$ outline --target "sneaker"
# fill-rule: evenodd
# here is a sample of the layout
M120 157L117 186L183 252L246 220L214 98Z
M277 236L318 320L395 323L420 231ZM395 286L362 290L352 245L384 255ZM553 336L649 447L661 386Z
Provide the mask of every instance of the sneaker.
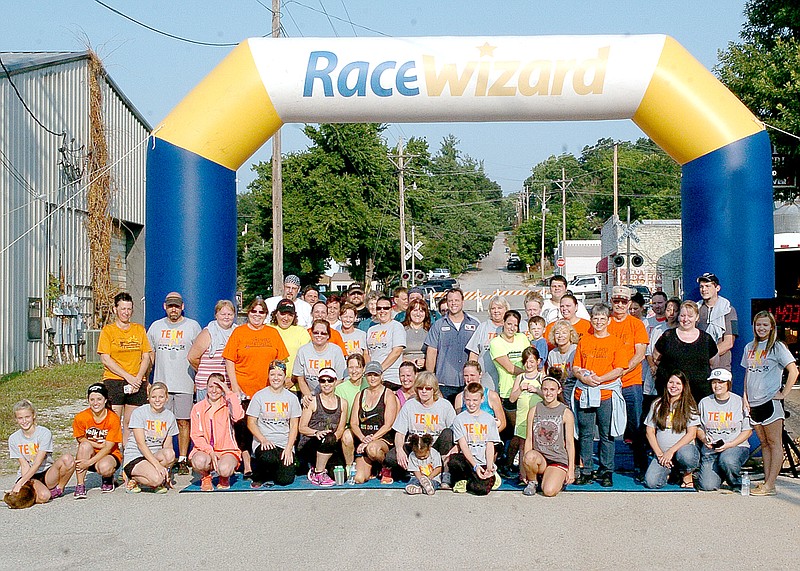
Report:
M328 475L327 470L317 474L317 478L318 484L322 487L331 487L335 485L336 481Z
M312 467L310 467L307 473L307 479L308 479L310 483L311 481L313 484L312 479L314 479L315 469Z
M435 488L429 478L423 475L421 475L420 485L423 491L427 495L435 495Z
M599 479L600 486L608 488L613 487L613 480L611 472L605 472Z
M537 483L534 481L530 481L526 486L523 491L523 495L528 496L535 496L537 492Z
M125 476L123 471L120 471L114 480L115 485L119 487L125 486L127 484L127 480Z
M503 481L499 474L495 474L495 480L492 487L492 490L496 490L501 486Z
M161 495L166 494L168 493L168 489L164 484L153 489L153 493Z
M380 483L383 485L388 485L394 483L392 476L391 470L385 466L381 471L380 477L381 477Z
M50 490L51 496L51 500L61 497L64 493L63 489L58 486L56 486Z
M126 493L131 494L136 494L141 492L141 489L138 484L135 480L131 479L127 483L125 487Z
M114 483L113 478L109 477L107 478L102 478L102 481L100 489L102 493L110 493L114 491Z
M76 485L74 493L74 499L85 499L87 498L87 494L85 485Z
M583 473L578 476L575 480L573 485L577 485L581 486L590 484L594 482L594 478L591 474Z
M461 481L456 482L454 486L452 486L452 489L454 493L465 493L467 490L467 480L459 480Z
M202 476L201 481L200 489L204 492L209 492L214 490L214 488L211 475L205 475L207 476Z
M409 495L418 495L423 494L423 490L421 486L420 485L412 484L408 484L405 488L405 493Z
M441 489L448 490L452 488L451 476L449 472L443 472L441 479Z
M180 461L177 465L177 474L180 475L189 475L191 474L191 470L187 462L184 460L185 461Z
M218 482L217 489L224 490L230 489L231 486L230 481L230 477L226 477L220 476Z

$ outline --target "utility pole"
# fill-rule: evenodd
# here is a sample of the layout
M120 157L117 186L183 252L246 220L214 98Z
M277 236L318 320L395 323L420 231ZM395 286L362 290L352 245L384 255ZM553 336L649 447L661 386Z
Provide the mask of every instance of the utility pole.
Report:
M284 278L283 271L283 227L282 204L282 166L281 143L281 132L279 128L272 137L273 150L272 161L272 206L273 228L273 295L282 292ZM278 38L280 34L280 0L272 0L272 38Z
M613 147L613 222L619 221L618 212L618 145L616 142Z
M545 228L546 206L546 186L544 184L542 194L542 205L541 210L542 220L541 243L541 254L540 261L541 277L544 281L545 273L544 267L545 253Z
M630 231L631 223L631 209L629 204L627 208L626 243L626 274L627 272L626 281L626 285L630 287L631 280L630 276L631 270L631 235Z
M412 252L411 261L411 282L412 286L415 285L416 277L416 272L415 263L416 257ZM416 245L415 231L415 227L413 224L411 227L411 242L412 246Z
M562 246L560 253L562 258L566 258L565 251L565 243L567 239L566 220L566 189L572 184L572 179L567 180L565 174L565 170L562 166L562 178L557 182L562 192L562 237L560 242ZM567 276L566 267L561 269L562 275Z
M402 136L398 141L396 159L396 163L390 155L390 159L394 163L398 170L399 200L400 224L400 249L401 275L405 273L407 268L406 263L406 234L405 227L406 223L405 216L405 208L404 171L407 166L405 159L411 159L415 155L405 155ZM402 286L407 286L408 281L402 278Z

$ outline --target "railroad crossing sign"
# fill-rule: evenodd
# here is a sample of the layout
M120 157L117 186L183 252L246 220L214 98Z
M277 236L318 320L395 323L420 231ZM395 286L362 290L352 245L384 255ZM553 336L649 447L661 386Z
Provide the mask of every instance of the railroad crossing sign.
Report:
M413 255L418 260L423 260L423 255L419 251L419 247L420 249L424 242L418 241L413 247L410 242L406 241L405 244L406 249L405 260L410 260Z
M620 244L628 238L637 243L641 242L635 232L636 228L641 225L641 221L637 220L629 224L625 224L620 222L617 223L618 226L622 231L618 239L618 243Z

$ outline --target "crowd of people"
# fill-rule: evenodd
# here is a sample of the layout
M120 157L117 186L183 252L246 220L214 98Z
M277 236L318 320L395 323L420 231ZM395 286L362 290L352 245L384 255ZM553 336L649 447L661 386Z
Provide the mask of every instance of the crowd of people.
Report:
M650 489L671 483L707 491L739 488L753 429L761 441L765 480L750 493L771 496L782 464L783 400L798 378L794 356L778 338L775 320L767 311L755 315L752 340L739 365L745 368L744 395L732 393L731 350L739 329L737 312L723 296L718 278L709 272L698 278L701 302L670 299L662 292L653 293L650 316L644 315L645 299L626 286L613 286L610 305L598 302L588 310L569 290L562 275L551 278L549 299L530 291L520 314L499 294L489 299L487 320L482 323L464 311L464 293L456 288L448 290L438 311L430 309L421 288L396 288L391 297L365 291L358 283L322 301L316 287L301 288L297 276L287 276L282 294L268 299L256 298L245 308L246 320L237 326L235 304L224 299L215 306L215 318L204 327L184 315L183 296L171 291L163 302L165 316L146 328L132 321L133 300L124 292L114 298L114 321L103 328L98 345L104 378L87 389L87 408L74 417L75 453L54 458L52 433L37 423L34 405L25 399L13 407L19 429L8 438L10 456L20 464L12 494L27 494L40 504L62 495L74 473L76 499L87 498L87 472L99 474L102 493L121 485L132 495L144 487L164 494L173 483L172 474L199 476L200 490L228 489L237 470L254 488L291 485L299 476L320 487L334 486L338 474L356 486L377 477L384 485L403 480L407 494L432 495L443 488L485 496L507 479L519 484L525 495L555 496L569 484L613 486L616 437L622 437L632 450L634 480ZM599 437L594 467L595 431Z

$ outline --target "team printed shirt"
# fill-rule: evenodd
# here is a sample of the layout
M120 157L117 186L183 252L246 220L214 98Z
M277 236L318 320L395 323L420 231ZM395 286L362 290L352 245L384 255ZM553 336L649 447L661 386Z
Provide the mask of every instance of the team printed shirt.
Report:
M177 422L173 413L166 408L157 414L150 405L144 405L135 409L131 415L129 424L130 432L128 440L124 448L124 460L123 465L127 465L132 461L143 456L138 446L135 438L134 429L143 429L147 448L155 454L162 448L167 439L178 434Z
M752 341L746 345L740 365L747 369L747 383L746 388L748 400L751 406L757 406L771 400L777 392L781 389L783 370L788 364L795 362L795 358L785 345L777 341L770 352L766 352L766 342L758 342Z
M652 405L645 421L645 425L656 429L656 439L659 446L664 453L677 443L686 433L686 431L680 432L675 432L672 427L674 411L670 410L666 420L666 428L663 430L659 430L656 424L655 415L656 407L659 405L660 399L655 401ZM697 414L693 414L687 421L687 429L693 426L700 426L700 418Z
M281 337L274 327L266 326L256 331L247 325L243 325L234 330L223 352L223 357L235 363L236 379L242 391L250 397L267 386L269 364L275 359L284 360L288 357L288 352Z
M147 353L152 350L144 327L137 323L130 323L130 327L126 330L120 329L115 322L104 326L99 337L97 354L107 354L128 373L135 376L139 370L143 353ZM104 367L103 379L124 380L120 376Z
M644 324L640 319L628 314L622 321L618 321L612 316L609 321L608 332L619 338L622 342L624 349L625 369L635 353L635 345L640 344L647 345L649 340L646 328ZM622 386L627 387L639 384L642 384L642 366L640 362L634 369L626 373L622 378Z
M368 330L367 335L367 344L371 359L382 363L388 356L395 347L406 347L406 335L405 328L399 323L393 320L391 320L385 324L379 324L371 326ZM399 367L402 360L400 355L394 362L394 363L384 370L383 379L396 384L399 384Z
M495 418L484 411L479 409L475 415L465 410L456 416L453 426L453 436L455 441L465 438L468 448L479 465L486 465L486 449L488 441L496 443L501 441L499 435Z
M113 442L115 444L110 453L110 455L114 457L121 463L123 458L119 447L123 440L119 416L111 410L107 410L105 417L102 421L98 422L95 419L91 409L87 408L76 415L73 421L73 436L77 439L85 438L94 443L102 445L107 441Z
M625 356L625 350L621 340L613 334L599 339L594 335L588 335L581 338L577 346L573 365L582 369L587 369L601 376L617 368L625 368L629 361ZM601 400L606 400L612 398L612 390L601 390ZM582 393L581 389L575 388L575 398L579 399ZM600 385L610 384L617 379L613 379Z
M188 354L194 341L202 330L198 322L184 317L179 323L173 323L166 317L152 323L147 331L148 339L155 353L155 362L153 378L153 382L162 382L166 384L170 393L179 393L190 394L194 392L194 369L189 365Z
M419 459L413 451L408 456L408 471L413 475L418 469L421 474L428 477L433 481L441 483L441 472L431 479L431 475L435 469L442 466L442 461L440 453L435 448L430 448L428 457L424 459Z
M288 444L288 439L290 428L290 419L301 417L301 408L297 396L287 389L282 389L277 393L268 387L257 392L253 397L247 409L247 416L255 417L261 434L276 446L284 450ZM254 438L253 445L253 452L261 444Z
M431 434L435 441L444 429L452 426L456 416L453 406L445 398L439 398L427 407L415 399L408 400L401 409L392 427L397 432L407 435L414 434L420 435Z
M367 349L367 337L366 332L365 332L356 328L350 333L341 333L345 348L345 357L354 354L363 354L364 350Z
M304 377L311 391L315 395L319 393L319 384L318 379L319 371L325 368L331 368L335 370L337 375L337 379L341 379L345 377L346 366L343 354L340 348L336 345L329 342L321 353L317 352L313 345L309 343L300 347L296 356L292 374L296 376L300 376Z
M706 433L712 443L721 440L727 443L734 440L744 431L752 429L749 417L744 413L743 401L741 397L733 393L729 393L729 398L724 401L720 401L713 395L703 398L698 405L701 427ZM737 446L749 449L749 444L746 440Z
M53 438L50 430L42 426L37 425L32 436L28 438L20 428L10 436L8 442L10 458L15 459L23 458L29 465L32 464L36 456L43 448L47 453L42 463L36 473L41 474L47 471L52 465ZM18 477L22 475L21 466L17 473Z

